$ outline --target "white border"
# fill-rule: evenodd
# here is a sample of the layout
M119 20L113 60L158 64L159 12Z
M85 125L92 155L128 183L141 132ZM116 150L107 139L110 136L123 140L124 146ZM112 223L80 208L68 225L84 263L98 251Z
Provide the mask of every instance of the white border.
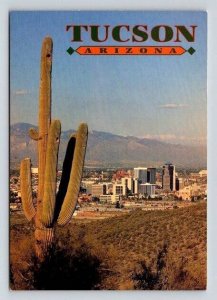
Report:
M139 299L169 299L216 299L217 295L217 223L216 219L217 203L217 178L216 174L217 168L217 100L215 99L217 94L217 0L141 0L111 0L107 1L97 0L92 1L84 0L60 0L36 0L32 1L26 0L1 0L0 5L0 112L1 127L0 142L0 238L0 298L5 300L10 299L36 299L43 298L55 300L62 296L66 299L102 299L129 299L132 297ZM8 58L9 53L8 48L9 33L8 18L8 12L11 10L36 10L41 10L204 10L208 11L208 171L208 275L208 282L207 291L192 291L188 292L184 291L172 292L168 291L143 291L139 292L135 291L118 292L104 291L78 291L36 291L32 292L26 291L9 291L8 284L8 150L8 75L9 71Z

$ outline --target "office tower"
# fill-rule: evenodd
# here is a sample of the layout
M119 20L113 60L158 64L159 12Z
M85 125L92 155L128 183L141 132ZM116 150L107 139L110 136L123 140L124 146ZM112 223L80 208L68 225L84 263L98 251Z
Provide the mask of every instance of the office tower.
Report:
M156 185L154 184L146 183L144 184L140 184L139 187L139 194L141 194L146 197L154 197L155 195L155 191Z
M151 168L151 167L147 169L147 182L151 184L155 184L156 182L156 168Z
M137 167L139 168L134 168L134 179L137 179L139 183L146 183L147 181L147 168Z
M134 193L137 194L139 193L139 184L146 183L147 183L147 168L141 167L136 167L138 168L134 168Z
M162 187L164 191L175 191L176 186L175 185L175 167L174 165L170 163L166 163L163 167L162 174Z

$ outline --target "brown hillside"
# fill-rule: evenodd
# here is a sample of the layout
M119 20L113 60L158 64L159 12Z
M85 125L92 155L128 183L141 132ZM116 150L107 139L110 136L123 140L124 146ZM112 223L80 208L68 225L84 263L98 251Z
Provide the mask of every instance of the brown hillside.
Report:
M19 223L13 218L11 222L11 286L15 289L173 289L206 289L206 203L199 203L187 208L181 208L168 211L154 211L146 212L137 210L127 215L86 223L73 219L69 228L59 228L57 233L58 237L56 250L50 263L43 268L38 269L34 264L31 249L31 230L20 218Z

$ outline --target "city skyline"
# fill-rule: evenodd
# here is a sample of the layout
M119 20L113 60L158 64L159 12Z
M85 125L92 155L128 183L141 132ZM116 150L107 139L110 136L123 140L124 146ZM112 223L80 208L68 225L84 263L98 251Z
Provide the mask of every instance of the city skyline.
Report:
M53 111L51 116L62 120L63 130L76 128L79 122L84 121L88 123L90 130L103 131L125 136L134 136L160 140L173 143L194 144L206 144L206 15L201 12L112 12L62 12L13 12L10 17L10 90L11 124L19 122L25 122L37 125L36 113L38 102L40 46L44 36L51 35L54 41L53 68L52 103ZM81 57L77 54L69 55L65 52L69 46L77 48L78 44L70 43L70 33L65 31L65 25L72 23L92 23L103 24L108 23L112 25L120 23L120 18L122 23L135 24L147 24L151 26L164 23L171 24L198 25L196 39L193 47L197 50L193 55L187 54L180 57L152 57L148 56L132 57ZM182 43L187 49L192 43ZM145 45L150 45L149 41Z

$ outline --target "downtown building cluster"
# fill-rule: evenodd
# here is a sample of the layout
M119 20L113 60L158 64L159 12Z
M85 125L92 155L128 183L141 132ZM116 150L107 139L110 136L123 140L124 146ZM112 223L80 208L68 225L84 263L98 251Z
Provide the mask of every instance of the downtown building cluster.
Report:
M79 195L79 199L83 202L91 202L98 201L101 203L109 203L114 204L121 201L128 201L131 203L141 199L170 200L186 200L188 201L200 199L206 199L207 195L207 170L202 170L195 172L188 172L184 169L178 172L172 163L167 163L160 168L148 167L135 167L134 169L124 170L97 169L93 170L87 168L84 174ZM13 175L10 178L10 209L20 209L21 202L21 198L19 186L19 176ZM38 175L38 168L32 168L32 178L33 200L34 202L37 197ZM57 178L57 190L59 185L62 171L58 171Z
M136 167L132 170L124 171L117 171L113 176L112 180L108 182L99 182L83 181L83 187L87 194L91 194L92 199L97 198L102 202L109 202L113 203L119 201L124 198L145 198L152 199L156 197L156 191L160 189L166 192L170 192L174 191L176 187L175 166L171 164L165 164L162 169L162 173L161 182L160 182L156 175L157 175L157 169L153 167Z

